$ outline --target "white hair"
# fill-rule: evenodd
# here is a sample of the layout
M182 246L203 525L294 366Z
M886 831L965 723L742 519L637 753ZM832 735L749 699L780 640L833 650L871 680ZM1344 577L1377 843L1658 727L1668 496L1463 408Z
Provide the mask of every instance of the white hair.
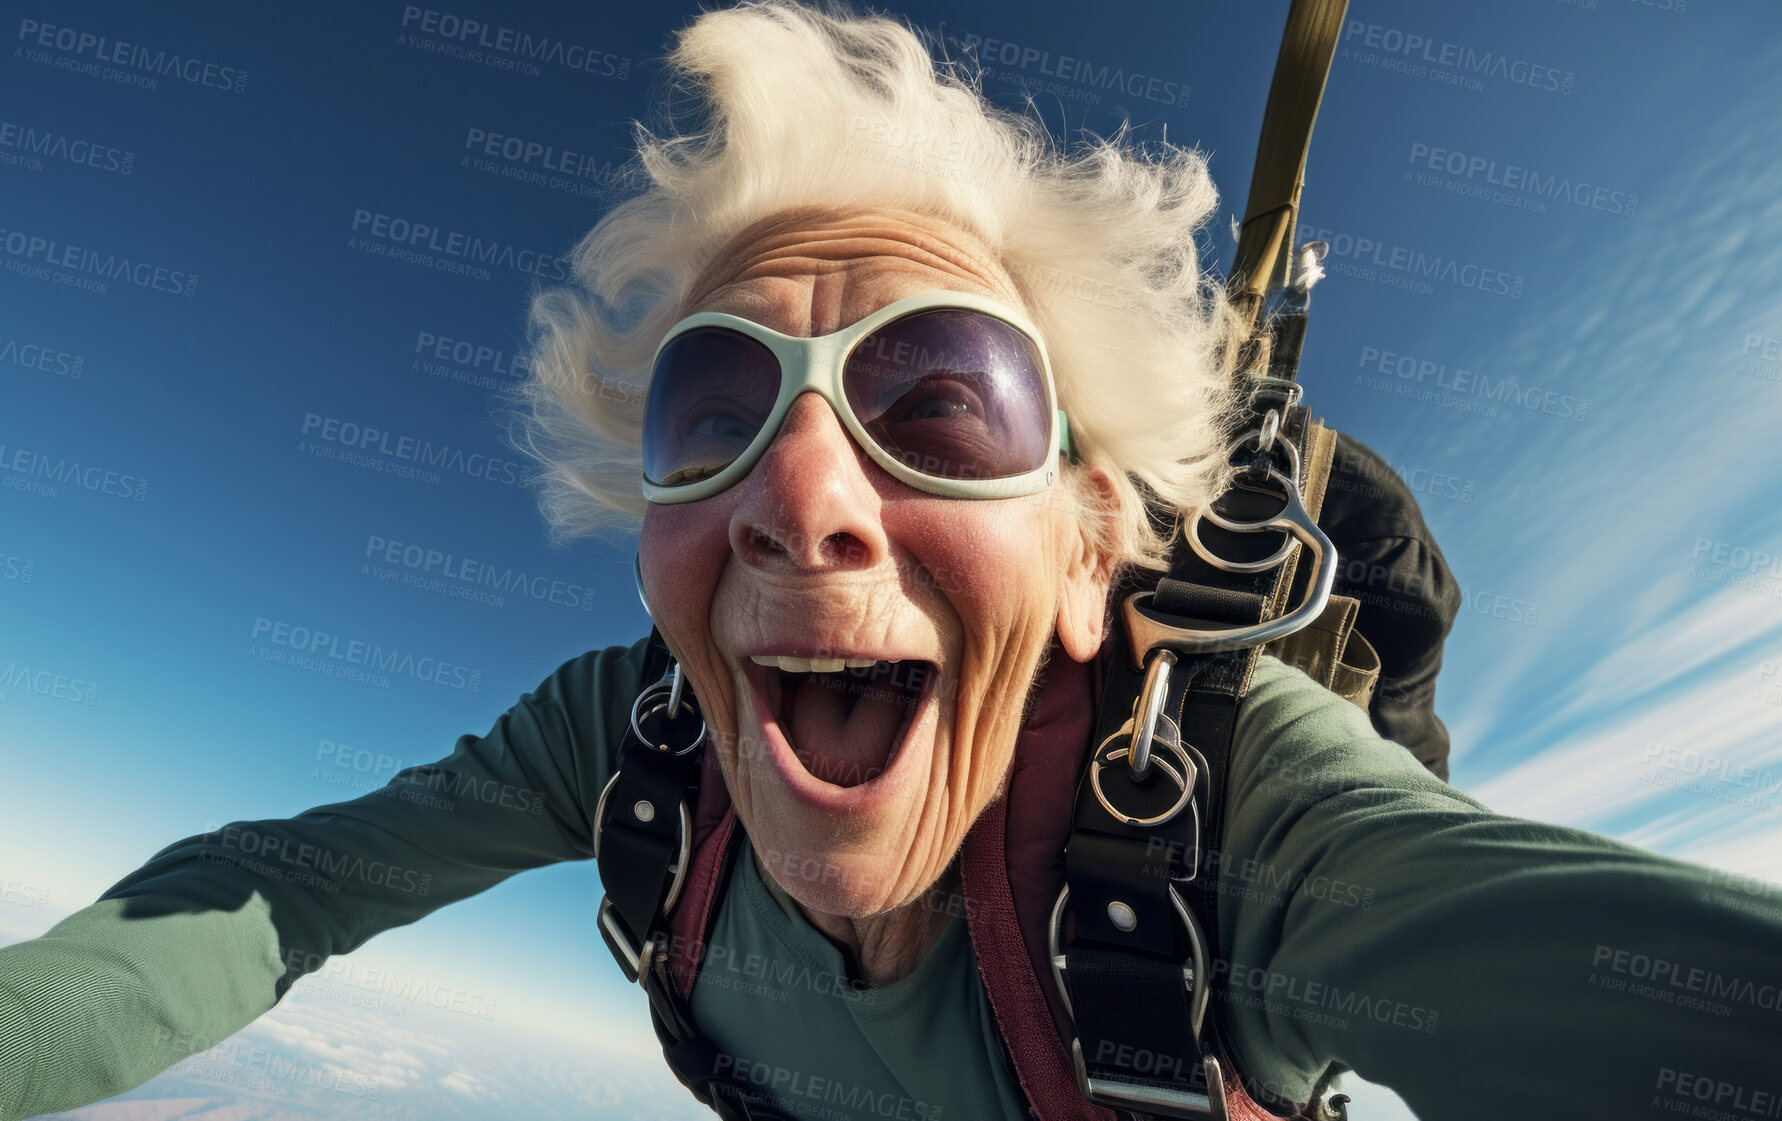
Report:
M1167 546L1145 511L1144 494L1177 511L1193 510L1219 492L1227 477L1224 449L1233 402L1231 371L1243 330L1220 285L1200 268L1196 237L1218 202L1202 153L1164 144L1137 151L1121 132L1062 152L1039 121L991 106L967 69L943 57L937 61L914 31L895 20L781 0L767 0L703 14L680 32L665 71L671 122L659 132L637 124L632 194L604 216L574 251L574 285L541 291L532 301L532 377L521 389L521 446L543 465L541 505L558 539L635 526L642 513L640 437L651 354L708 262L738 232L780 213L809 206L836 212L894 207L945 222L984 241L1010 275L1046 343L1080 458L1113 476L1121 509L1113 518L1089 516L1082 470L1066 470L1064 486L1092 540L1118 564L1155 565Z

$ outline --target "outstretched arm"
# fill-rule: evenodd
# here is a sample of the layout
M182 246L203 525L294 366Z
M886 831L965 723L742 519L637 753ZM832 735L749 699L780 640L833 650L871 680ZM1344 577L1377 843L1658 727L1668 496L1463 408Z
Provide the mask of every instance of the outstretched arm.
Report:
M1253 1075L1304 1098L1319 1073L1333 1061L1396 1090L1425 1119L1660 1117L1706 1104L1736 1117L1778 1116L1782 1096L1782 897L1755 884L1575 829L1500 816L1431 776L1400 747L1377 736L1363 713L1273 659L1264 659L1239 718L1221 880L1222 988L1237 1051Z
M74 1107L136 1086L186 1056L214 1045L272 1007L295 980L379 933L481 891L526 868L592 855L591 818L600 791L610 776L629 703L638 690L642 645L584 654L562 666L498 720L486 736L464 735L448 759L399 773L385 788L350 802L318 807L285 821L238 822L168 847L88 906L37 939L0 950L0 1121Z

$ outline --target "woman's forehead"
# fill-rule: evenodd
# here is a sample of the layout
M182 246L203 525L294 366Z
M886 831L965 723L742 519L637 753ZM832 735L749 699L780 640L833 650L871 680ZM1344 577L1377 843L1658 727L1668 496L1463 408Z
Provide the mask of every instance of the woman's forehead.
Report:
M905 296L936 289L972 292L1021 308L1019 292L993 253L976 236L933 218L903 211L875 210L844 213L803 211L777 215L747 228L723 247L692 286L683 313L718 311L744 316L791 335L820 335L838 330Z

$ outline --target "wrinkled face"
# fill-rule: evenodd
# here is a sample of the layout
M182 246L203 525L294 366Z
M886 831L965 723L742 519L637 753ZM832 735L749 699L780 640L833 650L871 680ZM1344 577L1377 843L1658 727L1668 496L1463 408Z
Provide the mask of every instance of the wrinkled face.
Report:
M1029 685L1055 633L1070 656L1086 661L1098 647L1108 573L1086 546L1074 510L1057 490L1019 498L983 500L940 497L894 480L855 444L826 400L809 392L797 400L771 445L743 481L710 498L648 509L639 546L644 586L655 619L701 701L733 803L765 867L804 906L850 918L874 915L911 901L942 874L1007 775ZM720 310L798 337L832 333L899 299L933 288L978 293L1020 309L1024 302L987 249L968 235L914 214L875 211L841 216L788 215L754 227L729 245L698 282L685 313Z

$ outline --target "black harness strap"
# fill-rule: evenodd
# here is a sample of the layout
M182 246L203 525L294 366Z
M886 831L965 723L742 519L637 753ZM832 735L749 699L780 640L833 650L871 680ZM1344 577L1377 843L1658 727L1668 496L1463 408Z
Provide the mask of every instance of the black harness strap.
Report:
M1167 1117L1222 1118L1225 1080L1238 1076L1225 1040L1223 1010L1214 996L1219 950L1216 902L1228 759L1239 700L1246 690L1261 647L1222 652L1185 652L1173 657L1156 746L1146 776L1135 780L1128 757L1151 666L1142 671L1129 657L1115 657L1097 722L1096 749L1081 783L1065 862L1067 888L1055 913L1056 966L1061 966L1077 1034L1072 1046L1082 1090L1101 1104ZM1268 619L1293 571L1288 563L1248 576L1212 567L1179 541L1168 574L1157 581L1146 610L1182 626L1237 627ZM1247 560L1265 558L1280 547L1281 534L1238 534L1205 527L1202 538L1221 556ZM1220 502L1221 512L1240 521L1271 515L1281 499L1239 490ZM1303 410L1293 410L1278 439L1303 448L1311 427ZM1284 1116L1295 1105L1246 1083L1251 1099ZM1176 813L1166 813L1184 794L1170 766L1183 773L1189 797ZM1134 583L1121 589L1122 597L1144 587Z
M694 706L686 702L672 719L666 711L678 674L678 666L639 694L619 749L619 767L600 797L595 824L595 856L606 893L599 908L601 935L630 980L639 980L640 962L679 889L691 843L689 807L696 794L703 756L704 724ZM645 665L645 680L673 663L658 632L653 632Z
M1275 69L1240 237L1227 288L1234 307L1255 330L1236 356L1255 428L1233 450L1255 449L1231 491L1190 519L1173 548L1169 573L1145 596L1121 589L1121 622L1132 657L1116 657L1097 721L1097 746L1079 788L1074 826L1066 854L1066 885L1053 912L1050 952L1078 1034L1071 1044L1082 1093L1101 1104L1164 1116L1227 1121L1225 1078L1243 1078L1231 1058L1213 967L1219 960L1217 901L1229 758L1237 711L1265 642L1306 626L1325 606L1336 567L1334 549L1301 501L1302 465L1316 475L1328 462L1310 454L1316 425L1298 404L1297 366L1304 335L1312 258L1297 258L1293 239L1311 134L1348 0L1293 0ZM1244 1092L1257 1104L1285 1117L1295 1106L1245 1079ZM1309 547L1317 553L1315 570L1299 574L1297 560ZM1308 1112L1323 1115L1315 1094Z
M667 917L675 904L691 857L692 832L691 809L697 798L706 738L703 720L660 635L653 630L643 669L643 681L654 681L640 693L619 750L619 767L603 792L596 811L595 838L596 859L605 892L597 919L604 942L628 978L639 983L648 998L652 1023L669 1066L678 1079L724 1121L789 1121L764 1104L765 1094L750 1089L725 1068L724 1055L697 1029L668 969ZM734 838L726 861L737 851Z

